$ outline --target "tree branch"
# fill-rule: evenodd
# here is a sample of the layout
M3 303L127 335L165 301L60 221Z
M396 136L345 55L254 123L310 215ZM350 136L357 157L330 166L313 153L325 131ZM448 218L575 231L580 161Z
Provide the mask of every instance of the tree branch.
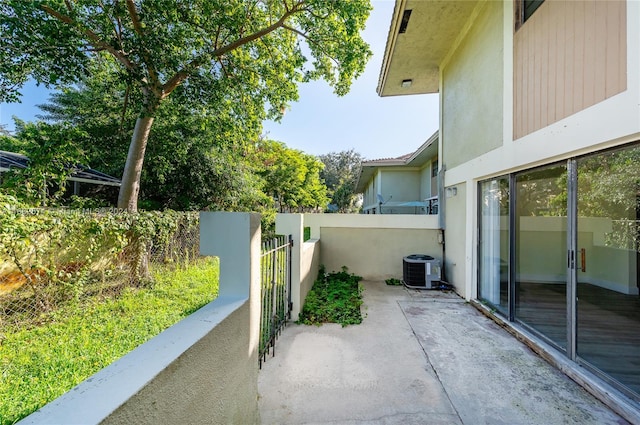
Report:
M139 37L141 42L141 52L148 71L152 86L160 88L162 86L159 81L155 68L142 41L144 41L144 32L141 26L141 22L138 14L136 8L135 4L133 0L126 0L127 7L134 29L134 30ZM155 93L159 95L161 93Z
M70 17L62 14L52 9L46 5L40 5L41 9L43 10L52 17L62 22L75 27L86 35L90 39L90 43L94 48L106 50L110 53L128 69L134 71L136 67L122 52L118 51L104 41L95 33L90 29L82 27Z
M308 43L316 46L322 53L328 57L338 66L340 65L339 61L329 54L323 49L321 44L317 41L309 37L308 35L297 29L283 24L283 28L293 32L299 35L305 39Z
M183 69L179 71L163 85L163 98L167 96L180 84L189 77L192 71L200 67L207 57L219 57L244 45L262 37L282 27L289 17L304 10L303 5L305 4L305 0L298 2L281 17L278 21L267 27L248 35L217 49L209 54L201 55L189 62Z

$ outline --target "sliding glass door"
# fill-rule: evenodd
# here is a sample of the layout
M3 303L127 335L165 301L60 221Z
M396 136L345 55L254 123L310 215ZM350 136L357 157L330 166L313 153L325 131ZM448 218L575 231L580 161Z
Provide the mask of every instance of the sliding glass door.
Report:
M508 220L509 216L509 181L507 177L501 177L480 183L479 195L480 215L479 250L479 297L506 316L508 312L508 302L509 292L508 288L509 234Z
M635 146L588 156L577 160L577 265L576 269L577 285L577 354L579 358L640 394L640 299L638 295L638 282L639 264L638 259L640 204L640 147Z
M525 326L566 354L568 358L581 364L620 388L634 399L640 400L640 146L636 144L622 148L587 155L562 162L480 182L478 186L479 221L478 244L478 297L510 320L514 320Z
M515 266L515 319L532 328L562 349L567 349L567 268L566 263L567 241L567 165L562 163L517 174L515 180Z

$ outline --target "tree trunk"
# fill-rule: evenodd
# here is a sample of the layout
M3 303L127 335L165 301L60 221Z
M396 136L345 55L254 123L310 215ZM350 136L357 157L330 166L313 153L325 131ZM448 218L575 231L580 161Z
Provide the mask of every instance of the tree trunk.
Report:
M121 209L125 209L131 212L137 211L137 204L140 185L140 179L145 153L145 151L152 124L154 120L154 116L142 116L137 119L131 141L120 187L117 206Z

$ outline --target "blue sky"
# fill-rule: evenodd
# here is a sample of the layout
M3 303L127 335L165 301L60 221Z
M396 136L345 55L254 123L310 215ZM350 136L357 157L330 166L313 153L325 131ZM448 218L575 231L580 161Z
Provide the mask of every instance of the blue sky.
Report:
M337 97L329 86L322 81L305 84L300 87L300 100L290 105L281 123L264 122L264 130L270 138L284 142L290 147L315 155L352 149L369 159L396 157L414 151L438 128L438 94L404 96L381 98L376 93L377 82L394 5L393 0L373 0L374 7L363 36L370 45L374 54L362 76L353 83L350 93L343 97ZM7 124L9 129L13 128L12 115L26 121L33 121L39 112L36 105L46 103L49 95L45 88L29 84L22 90L23 96L21 104L0 104L0 124Z

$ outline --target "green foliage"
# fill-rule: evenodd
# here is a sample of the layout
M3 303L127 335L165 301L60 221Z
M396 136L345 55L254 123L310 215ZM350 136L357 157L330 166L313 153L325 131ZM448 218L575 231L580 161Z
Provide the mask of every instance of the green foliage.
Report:
M224 105L230 121L258 123L267 118L279 118L285 105L298 99L297 83L324 78L340 96L347 92L353 79L359 76L372 53L360 35L372 6L368 0L335 1L315 0L265 0L258 3L239 0L194 0L187 2L100 2L93 0L60 1L54 0L35 2L20 0L4 0L0 5L0 33L8 35L0 45L0 101L16 101L21 87L29 77L48 86L77 84L88 74L104 74L128 87L121 98L131 99L136 106L136 125L153 126L153 117L159 117L160 106L171 94L181 106L194 111L200 109L217 111L217 106ZM132 132L118 206L136 210L141 167L148 141L148 131Z
M362 287L359 283L363 278L349 273L347 267L343 267L341 272L325 273L324 265L320 269L318 278L306 297L304 305L299 317L298 323L319 325L323 323L340 323L343 327L352 324L358 324L362 322L362 317L360 308L362 304Z
M266 194L279 202L279 212L292 211L305 211L323 209L327 203L326 188L320 178L320 173L323 167L322 163L312 156L297 150L291 149L281 142L269 140L261 140L256 145L252 154L252 161L256 167L256 171L264 181L263 189Z
M385 283L388 285L394 286L398 286L402 285L402 281L396 278L390 278L385 280Z
M151 287L125 290L120 297L100 301L93 299L83 303L74 303L48 315L45 325L30 328L18 327L5 328L0 353L0 365L2 372L0 383L0 424L5 425L11 424L36 410L146 341L214 299L218 290L218 260L210 257L201 259L187 267L174 269L162 268L153 272L154 282Z
M12 194L30 204L44 206L57 201L63 196L67 187L66 182L75 169L75 165L83 161L84 157L81 149L82 141L87 135L81 130L66 124L26 123L16 120L16 125L18 137L0 139L0 142L9 142L6 150L15 150L29 157L29 166L25 169L13 169L3 174L1 184L6 193Z
M166 99L158 109L157 118L149 136L144 166L141 176L140 207L145 209L209 210L259 211L271 207L270 200L262 191L262 180L255 175L252 164L246 158L246 147L259 137L261 118L257 115L238 119L237 102L223 102L203 108L194 108L180 102L175 95ZM114 176L122 176L140 100L129 91L126 83L119 81L113 74L96 72L96 76L86 77L78 87L68 88L52 95L48 103L39 106L45 113L42 117L56 123L71 123L89 136L81 141L88 166ZM183 89L178 88L176 95Z
M308 241L310 238L311 240L311 228L309 227L304 227L303 232L303 241Z
M347 151L335 152L319 156L319 159L324 163L324 168L321 173L321 177L326 185L331 198L331 203L338 207L338 211L344 213L358 211L355 206L356 196L355 191L363 157L352 149Z
M197 240L198 222L198 213L155 212L127 213L91 212L75 210L57 210L27 209L13 197L0 194L0 272L3 276L13 274L25 284L20 288L0 297L2 312L11 312L10 322L37 317L67 303L95 293L126 285L139 285L149 279L149 262L179 265L194 259L198 256L197 244L193 244L190 251L184 249L185 237ZM29 306L14 312L6 306L18 303Z

